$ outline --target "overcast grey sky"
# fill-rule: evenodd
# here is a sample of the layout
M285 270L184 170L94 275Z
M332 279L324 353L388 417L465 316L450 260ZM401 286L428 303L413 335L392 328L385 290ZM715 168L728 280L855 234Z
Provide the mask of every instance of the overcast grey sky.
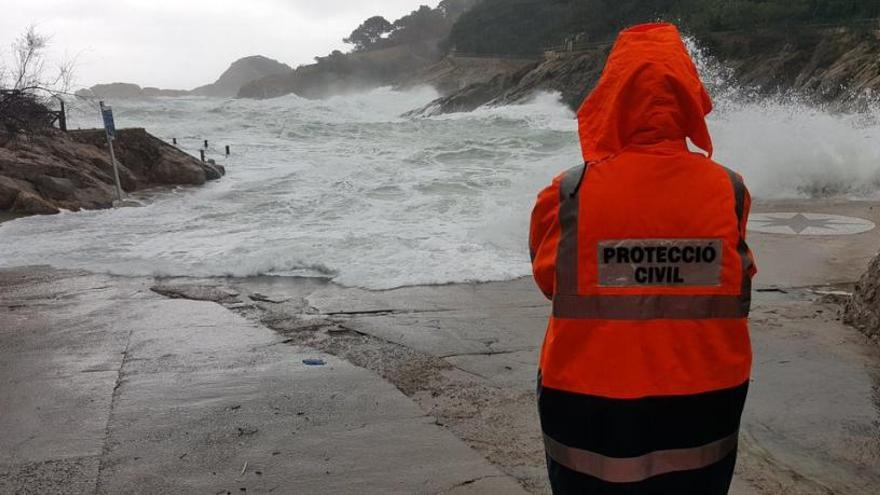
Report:
M436 7L438 0L0 0L0 54L7 59L10 43L31 23L36 24L39 31L52 36L50 59L78 56L76 83L80 86L111 82L132 82L145 86L187 89L214 81L231 62L243 56L261 54L294 66L312 61L312 57L325 54L334 49L346 49L341 40L366 18L375 15L383 15L391 21L425 4Z

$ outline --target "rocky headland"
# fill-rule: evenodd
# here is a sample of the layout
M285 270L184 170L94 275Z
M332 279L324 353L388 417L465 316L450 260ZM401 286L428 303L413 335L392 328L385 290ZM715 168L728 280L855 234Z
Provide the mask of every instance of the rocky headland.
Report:
M102 129L73 131L66 133L51 128L39 133L27 135L0 133L0 210L18 214L53 214L63 210L99 209L111 207L115 198L113 171L104 133ZM144 129L124 129L118 131L114 145L122 187L126 193L160 186L181 185L200 185L223 176L226 172L222 166L203 162L147 133Z
M288 73L294 70L291 67L268 57L257 55L242 58L235 61L219 77L214 83L203 85L191 90L163 89L152 87L142 87L136 84L119 82L104 84L97 84L86 89L82 89L76 92L77 97L100 99L131 99L165 97L200 96L218 97L222 98L235 97L241 88L251 82L270 76Z
M748 92L766 95L794 94L818 104L832 103L845 105L862 102L875 96L880 89L880 29L838 27L804 28L785 31L764 31L748 33L707 33L695 37L696 44L726 72L720 81L707 81L711 84L735 85ZM445 113L468 112L485 105L504 105L522 103L540 92L558 92L565 104L575 111L599 79L612 42L598 42L583 46L575 51L548 51L543 59L512 72L501 72L487 80L467 85L408 114L427 116Z
M103 99L112 98L127 99L161 97L174 97L185 96L190 93L185 90L163 89L152 87L144 87L131 83L116 82L105 84L96 84L87 89L82 89L76 92L76 96L83 98L90 98Z
M313 99L386 86L405 86L422 81L427 84L440 83L436 85L442 92L447 87L458 89L461 85L458 81L469 81L476 70L457 70L455 63L434 67L453 51L450 42L450 35L458 20L483 0L441 0L434 9L425 5L391 22L381 16L371 16L342 40L353 47L349 54L336 50L326 56L315 57L315 63L301 66L289 73L268 76L243 86L237 96L244 98L269 98L292 94ZM490 68L490 77L498 71ZM424 72L424 78L413 77ZM462 78L456 81L456 73Z
M337 53L317 58L317 63L298 67L296 70L268 76L243 85L236 95L240 98L270 98L293 94L307 98L316 99L388 85L393 85L414 73L428 67L443 56L437 49L437 39L422 43L396 46L348 54Z
M395 85L397 89L406 89L426 85L433 86L441 95L448 95L462 90L467 87L487 82L500 75L513 74L525 68L533 66L539 59L532 57L512 57L498 58L452 54L421 70L408 75Z
M197 96L226 97L236 97L242 88L252 82L266 77L290 73L294 70L288 65L267 57L257 55L243 58L235 61L230 66L214 83L195 88L190 93Z
M622 27L665 19L677 23L715 68L713 84L727 85L722 91L738 88L741 95L794 95L813 104L859 104L873 99L880 88L880 23L877 8L852 2L819 2L807 9L803 2L763 1L759 9L752 1L690 0L649 6L625 3L610 5L594 2L545 2L538 0L442 0L435 9L424 6L392 22L377 15L366 20L343 40L353 46L347 54L338 50L295 68L260 55L238 59L213 83L188 91L147 88L121 83L98 85L78 93L82 96L106 98L140 98L193 95L218 97L271 98L291 94L314 99L386 86L404 89L421 85L434 86L442 97L407 115L420 116L471 111L483 105L505 105L526 102L539 92L556 92L569 108L576 109L598 80L613 39Z

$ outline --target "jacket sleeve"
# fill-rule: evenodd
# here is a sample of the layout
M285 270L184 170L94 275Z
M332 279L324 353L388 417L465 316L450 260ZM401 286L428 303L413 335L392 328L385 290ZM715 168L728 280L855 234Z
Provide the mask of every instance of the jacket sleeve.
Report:
M531 217L529 243L534 278L542 293L548 298L553 298L555 289L556 256L560 236L559 215L559 191L560 181L558 177L552 184L540 192Z
M742 222L740 226L740 234L743 240L747 245L747 230L752 200L748 188L745 188L743 215ZM754 255L750 249L748 249L748 256L751 262L749 269L749 277L754 278L756 274L757 276L758 270Z

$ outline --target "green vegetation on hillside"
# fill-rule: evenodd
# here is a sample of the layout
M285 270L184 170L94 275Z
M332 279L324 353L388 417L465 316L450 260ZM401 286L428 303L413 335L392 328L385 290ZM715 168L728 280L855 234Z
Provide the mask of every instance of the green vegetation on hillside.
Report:
M441 39L447 36L454 24L462 14L475 5L480 0L442 0L437 7L433 9L425 5L398 19L392 23L381 16L374 16L366 20L347 37L343 41L354 46L354 51L365 51Z
M676 1L672 11L673 15L681 17L685 25L694 31L711 30L746 30L754 28L806 24L845 23L849 21L876 18L880 15L880 0L699 0Z
M880 17L880 0L484 0L461 16L453 27L448 44L459 52L495 54L539 54L545 47L559 44L575 36L584 41L609 41L621 28L637 23L664 20L675 21L687 30L693 32L737 30L746 31L767 28L787 28L807 24L843 23Z

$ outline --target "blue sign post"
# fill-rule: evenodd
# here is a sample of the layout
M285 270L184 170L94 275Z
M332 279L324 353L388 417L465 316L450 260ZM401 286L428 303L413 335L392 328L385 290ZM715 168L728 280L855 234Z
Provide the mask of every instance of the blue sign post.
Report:
M116 130L111 107L105 106L103 101L100 101L100 107L105 131L114 173L115 184L117 200L120 204L123 198L123 194L118 171L118 166L115 157L113 141L116 137Z
M116 135L115 125L112 111L112 107L106 106L108 107L103 106L103 101L101 110L104 126L106 132L110 137L115 139Z

